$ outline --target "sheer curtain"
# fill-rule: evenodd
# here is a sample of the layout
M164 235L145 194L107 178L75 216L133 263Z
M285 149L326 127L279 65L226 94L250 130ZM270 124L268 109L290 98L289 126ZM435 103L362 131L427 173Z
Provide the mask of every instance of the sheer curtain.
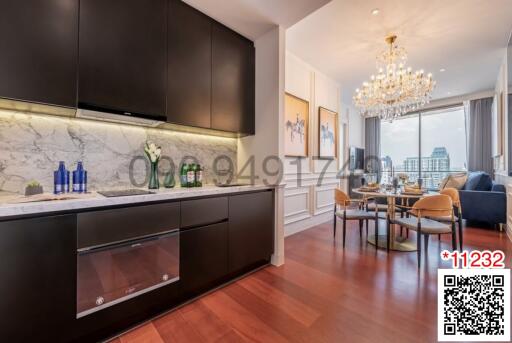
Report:
M469 119L470 105L470 101L468 100L464 100L466 101L463 101L464 115L465 123L465 127L466 147L466 152L465 150L466 156L466 161L468 161L469 151Z
M367 171L371 171L378 174L378 178L380 181L380 119L377 117L370 118L365 118L365 168Z
M469 117L467 129L468 145L468 171L483 171L492 176L493 172L492 145L492 110L493 98L485 98L483 99L471 100L469 104Z

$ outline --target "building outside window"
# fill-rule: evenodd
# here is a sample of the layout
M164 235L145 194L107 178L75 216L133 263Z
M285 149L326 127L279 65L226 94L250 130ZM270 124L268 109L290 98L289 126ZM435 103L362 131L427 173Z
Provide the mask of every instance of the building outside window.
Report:
M462 106L458 106L439 110L427 111L410 115L392 122L381 122L381 149L382 183L391 183L393 174L406 173L410 182L415 182L421 177L426 188L436 189L444 178L451 173L466 171L466 131L464 110Z

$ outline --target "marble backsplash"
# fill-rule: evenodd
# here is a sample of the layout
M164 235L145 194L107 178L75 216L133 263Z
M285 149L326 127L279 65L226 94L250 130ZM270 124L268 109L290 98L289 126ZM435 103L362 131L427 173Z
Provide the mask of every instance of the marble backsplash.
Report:
M162 147L162 159L160 163L160 179L163 186L164 173L169 170L169 157L176 166L175 180L178 186L178 166L185 156L194 156L204 168L205 183L212 183L217 177L213 171L213 165L216 158L223 155L230 158L236 171L237 139L218 137L126 125L97 122L72 118L56 117L0 110L0 190L12 192L23 193L27 183L34 180L40 181L46 192L53 192L53 172L57 167L59 161L65 161L68 170L74 170L78 161L83 161L85 168L88 172L88 185L90 190L123 188L140 186L145 182L147 174L147 166L143 152L144 143L149 140ZM217 166L219 170L230 168L224 157Z

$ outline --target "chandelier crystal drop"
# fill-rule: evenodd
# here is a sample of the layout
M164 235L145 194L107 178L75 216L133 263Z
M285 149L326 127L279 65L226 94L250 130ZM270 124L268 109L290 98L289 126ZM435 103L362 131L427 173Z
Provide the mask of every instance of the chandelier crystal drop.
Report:
M354 105L359 109L362 116L367 117L378 117L384 120L392 120L409 112L415 111L429 103L432 91L436 83L432 78L432 74L426 75L423 70L413 72L411 67L406 67L407 55L405 49L398 47L395 43L397 36L393 35L386 38L389 48L377 56L377 75L372 75L369 81L363 83L361 88L356 89L355 95L353 97Z

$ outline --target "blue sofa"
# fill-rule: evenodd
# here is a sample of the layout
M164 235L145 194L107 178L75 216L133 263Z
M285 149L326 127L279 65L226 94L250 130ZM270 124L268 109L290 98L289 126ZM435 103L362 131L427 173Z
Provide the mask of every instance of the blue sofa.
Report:
M468 174L468 179L462 190L459 191L462 210L462 217L468 221L480 223L494 226L501 223L506 223L506 190L504 186L500 184L496 184L489 175L483 172L472 172Z

